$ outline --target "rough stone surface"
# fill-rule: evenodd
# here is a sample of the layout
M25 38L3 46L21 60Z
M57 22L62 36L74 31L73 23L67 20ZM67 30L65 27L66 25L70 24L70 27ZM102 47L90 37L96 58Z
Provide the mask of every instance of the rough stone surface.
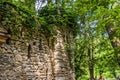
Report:
M72 71L70 67L68 58L66 55L66 53L63 44L63 40L60 33L58 33L56 41L56 43L55 48L54 46L52 47L49 46L51 45L48 45L47 39L43 37L39 38L36 38L29 41L25 40L23 42L22 39L19 39L19 41L11 41L11 44L9 45L5 44L0 46L0 80L75 80L73 76L72 75L71 71ZM54 50L53 48L54 47Z

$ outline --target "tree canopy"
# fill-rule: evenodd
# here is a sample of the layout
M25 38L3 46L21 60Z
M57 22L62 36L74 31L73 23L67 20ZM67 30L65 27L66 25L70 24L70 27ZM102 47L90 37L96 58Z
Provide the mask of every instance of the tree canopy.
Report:
M33 34L31 33L39 32L46 33L46 35L53 37L56 29L57 28L65 30L69 30L73 33L74 45L73 44L74 50L74 54L70 55L71 61L72 59L71 63L74 67L77 80L92 80L92 78L98 77L101 75L105 78L120 78L120 22L119 24L120 18L120 13L119 15L120 9L120 1L118 0L1 0L0 3L0 27L4 28L5 29L13 35L19 35L24 31L27 36L31 36ZM67 43L70 44L72 43Z

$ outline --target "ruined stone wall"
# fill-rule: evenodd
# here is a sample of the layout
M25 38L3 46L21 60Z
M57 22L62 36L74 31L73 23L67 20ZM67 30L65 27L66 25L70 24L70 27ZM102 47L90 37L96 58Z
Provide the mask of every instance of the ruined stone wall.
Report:
M20 39L17 41L11 41L11 43L10 45L4 44L1 46L0 47L0 80L74 80L74 78L72 75L73 73L70 67L68 56L66 53L64 46L63 38L62 38L60 33L58 31L58 34L56 40L55 46L53 46L54 49L51 48L49 44L48 46L48 41L44 36L37 38L33 38L30 40L26 40Z

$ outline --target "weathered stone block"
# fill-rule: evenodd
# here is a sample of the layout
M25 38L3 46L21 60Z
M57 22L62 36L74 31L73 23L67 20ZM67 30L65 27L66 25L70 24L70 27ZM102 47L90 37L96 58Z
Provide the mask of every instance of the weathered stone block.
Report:
M15 72L11 70L10 70L6 72L6 75L10 76L14 76L15 74Z
M31 60L32 62L36 62L40 61L39 56L35 57L31 57Z
M66 80L66 78L64 77L55 77L55 80Z
M19 54L15 55L16 62L17 61L23 62L22 61L22 56Z
M13 53L18 54L18 50L13 50Z

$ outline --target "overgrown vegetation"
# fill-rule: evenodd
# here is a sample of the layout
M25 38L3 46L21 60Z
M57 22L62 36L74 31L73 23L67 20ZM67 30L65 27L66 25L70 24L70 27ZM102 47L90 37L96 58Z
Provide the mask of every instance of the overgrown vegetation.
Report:
M58 28L62 30L68 30L73 33L74 37L74 46L73 44L74 50L74 56L70 56L72 60L72 63L75 69L76 77L77 80L88 80L93 78L97 76L98 78L101 74L104 78L116 78L120 77L120 25L119 27L120 16L119 11L120 13L120 2L117 0L55 0L55 2L52 2L52 0L41 0L41 1L40 5L44 4L46 6L40 8L38 12L38 15L36 15L35 4L36 0L1 0L0 5L0 27L2 27L12 34L13 35L20 35L23 31L29 38L32 34L33 33L37 33L41 32L49 36L53 37L56 29ZM48 1L48 3L44 2Z

